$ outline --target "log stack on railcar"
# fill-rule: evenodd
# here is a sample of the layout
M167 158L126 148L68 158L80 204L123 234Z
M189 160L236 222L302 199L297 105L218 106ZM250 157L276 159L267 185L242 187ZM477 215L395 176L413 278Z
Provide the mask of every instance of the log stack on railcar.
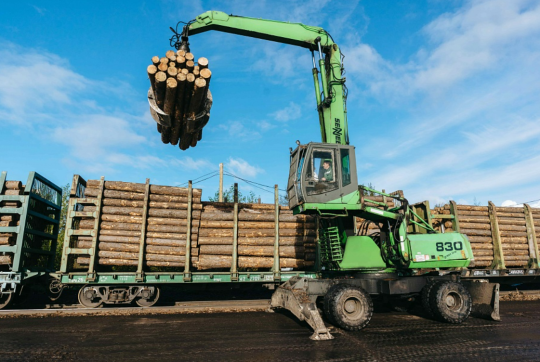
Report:
M75 211L67 221L66 243L63 253L74 254L71 258L72 267L67 265L69 257L65 255L66 263L62 267L63 272L73 267L94 270L99 266L125 267L137 267L140 272L148 268L185 267L186 255L190 257L189 269L206 270L251 270L285 268L297 270L313 267L315 262L317 233L315 217L303 215L293 215L291 211L274 204L252 204L201 202L202 189L152 185L148 180L146 184L103 180L90 180L86 182L75 174L73 185L85 184L83 188L74 186L69 209ZM275 260L279 260L279 266L275 265Z
M502 269L506 267L519 268L537 267L537 258L538 252L535 240L540 240L540 210L526 205L522 207L498 207L491 203L487 206L460 205L453 202L434 209L432 211L434 221L433 225L437 231L446 232L458 231L468 236L475 259L471 266L477 268L489 268ZM440 217L455 215L455 220Z

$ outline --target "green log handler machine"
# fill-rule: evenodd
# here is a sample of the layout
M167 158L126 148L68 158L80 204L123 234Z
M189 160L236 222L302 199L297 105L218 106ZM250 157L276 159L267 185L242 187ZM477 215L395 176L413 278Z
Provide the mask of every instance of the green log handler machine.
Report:
M457 232L437 233L428 222L430 211L428 202L410 205L402 193L387 193L358 185L356 167L355 149L349 142L346 100L347 96L341 50L329 33L322 28L301 24L228 15L218 11L207 11L186 24L181 32L176 32L175 48L189 52L189 37L212 30L266 40L305 48L311 51L313 63L312 72L315 90L315 96L322 141L299 144L290 153L290 167L287 190L290 208L296 213L312 214L318 216L319 232L316 278L294 277L278 287L272 296L270 309L285 308L315 329L311 339L324 340L333 338L320 316L320 308L330 322L346 330L360 330L368 324L373 312L373 302L395 297L408 298L421 297L425 311L437 319L451 323L461 323L470 315L473 305L493 319L498 320L498 297L499 285L486 279L461 278L462 273L474 258L467 236ZM356 221L358 217L381 225L380 233L375 236L358 236ZM389 207L385 200L395 200L395 207Z

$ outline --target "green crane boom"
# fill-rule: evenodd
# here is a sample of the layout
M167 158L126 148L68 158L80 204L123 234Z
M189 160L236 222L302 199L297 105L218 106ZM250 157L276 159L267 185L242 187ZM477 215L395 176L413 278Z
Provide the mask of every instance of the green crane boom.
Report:
M229 15L218 11L208 11L196 17L184 30L185 37L213 30L282 43L309 49L312 53L313 63L313 76L315 88L316 101L321 131L322 142L349 145L346 105L346 93L344 89L345 78L342 77L343 69L340 49L325 29L318 27L309 26L299 23L293 23ZM315 60L315 52L318 52L319 60Z

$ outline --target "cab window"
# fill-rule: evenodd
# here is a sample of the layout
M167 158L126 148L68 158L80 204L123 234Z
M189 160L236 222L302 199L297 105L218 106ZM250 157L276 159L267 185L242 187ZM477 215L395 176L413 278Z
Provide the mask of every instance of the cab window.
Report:
M331 191L338 187L334 154L333 150L319 150L315 149L312 154L312 157L306 165L306 170L305 175L307 183L306 192L310 195L323 193Z

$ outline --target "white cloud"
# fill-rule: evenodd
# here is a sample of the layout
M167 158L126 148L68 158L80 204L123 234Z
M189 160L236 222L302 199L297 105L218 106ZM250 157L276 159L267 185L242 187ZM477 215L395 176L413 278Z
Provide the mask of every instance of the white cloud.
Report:
M225 167L229 170L234 174L240 176L251 177L255 177L259 174L264 173L264 170L256 166L251 165L246 161L240 158L234 158L230 157Z
M261 137L260 133L250 127L246 127L243 122L239 121L230 121L223 124L219 124L217 128L218 129L223 131L227 134L229 139L232 138L236 140L250 141Z
M196 160L190 157L185 157L181 159L175 159L173 164L177 164L185 169L192 171L193 170L197 171L202 170L209 170L216 169L216 166L210 162L204 159L198 159Z
M297 104L293 102L290 102L288 106L271 114L272 118L273 116L276 121L282 122L286 122L300 118L302 114L301 109L301 107Z

